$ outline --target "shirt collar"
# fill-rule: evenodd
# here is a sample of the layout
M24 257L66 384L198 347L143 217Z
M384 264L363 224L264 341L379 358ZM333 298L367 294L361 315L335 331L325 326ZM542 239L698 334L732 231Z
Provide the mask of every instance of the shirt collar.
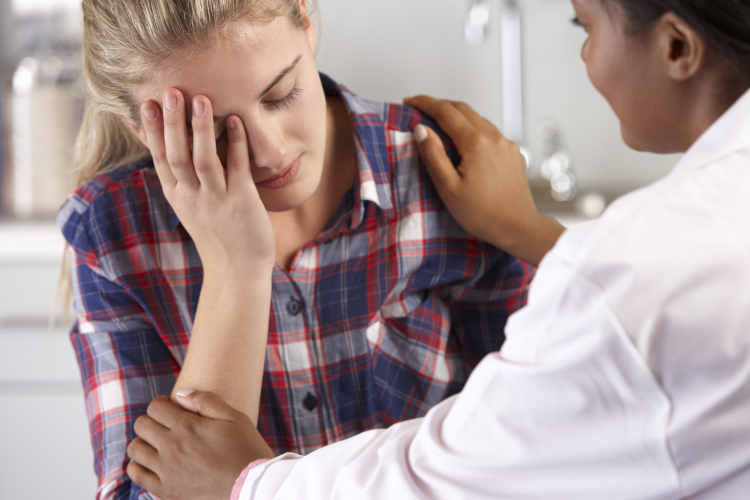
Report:
M386 140L386 125L376 103L362 98L354 94L345 86L337 83L322 72L320 76L326 96L334 96L342 98L348 110L354 134L356 148L358 173L354 186L354 211L350 228L356 227L363 220L366 201L372 202L390 218L394 212L391 177L392 175L388 147Z
M351 222L351 229L357 226L364 220L364 201L372 202L382 210L386 216L391 217L394 210L391 192L391 171L387 148L385 123L374 104L356 95L343 85L337 83L325 74L319 73L326 96L334 96L342 98L349 112L355 138L358 174L354 186L354 211ZM181 221L169 204L169 218L171 230L175 230Z
M701 136L690 148L685 155L672 171L671 175L687 173L703 166L717 161L736 152L750 148L750 90L748 90L715 122Z

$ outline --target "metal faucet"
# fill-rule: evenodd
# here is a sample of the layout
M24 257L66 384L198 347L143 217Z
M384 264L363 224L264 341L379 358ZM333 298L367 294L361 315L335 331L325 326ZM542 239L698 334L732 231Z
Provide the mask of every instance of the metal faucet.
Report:
M502 126L503 132L508 138L521 144L524 142L523 82L521 15L516 0L503 0L500 15L501 57L503 120ZM467 43L474 45L479 45L485 40L489 24L492 4L492 0L470 0L465 23L464 32Z

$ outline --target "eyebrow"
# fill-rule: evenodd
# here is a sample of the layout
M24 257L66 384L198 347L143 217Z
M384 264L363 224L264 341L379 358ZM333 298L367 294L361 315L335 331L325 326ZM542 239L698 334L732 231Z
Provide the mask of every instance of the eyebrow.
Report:
M290 65L283 69L269 85L259 94L258 98L260 98L267 93L283 79L287 75L294 69L301 59L302 55L300 53Z
M296 57L292 63L281 71L274 79L270 84L265 87L263 91L259 94L259 98L260 98L267 93L274 87L286 76L293 70L302 58L302 53ZM226 119L227 115L221 116L213 116L214 125ZM189 117L187 120L188 126L191 126L191 120Z

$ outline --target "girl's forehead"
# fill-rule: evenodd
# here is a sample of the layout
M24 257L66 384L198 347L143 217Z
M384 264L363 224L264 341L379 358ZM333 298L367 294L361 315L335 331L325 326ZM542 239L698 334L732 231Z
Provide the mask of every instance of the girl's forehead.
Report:
M289 23L275 22L256 24L247 22L245 31L246 36L217 39L205 47L187 49L152 73L152 77L133 92L138 101L153 100L159 101L166 90L173 87L194 95L208 93L229 93L238 88L255 93L260 93L282 73L289 73L298 65L304 54L306 40L304 33Z

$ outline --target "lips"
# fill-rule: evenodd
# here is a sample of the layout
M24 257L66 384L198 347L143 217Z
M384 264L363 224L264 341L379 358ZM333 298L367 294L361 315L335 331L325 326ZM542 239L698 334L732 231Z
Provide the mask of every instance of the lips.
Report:
M298 174L301 162L301 154L296 160L277 175L267 179L255 183L257 187L271 189L277 189L285 186L294 180Z

